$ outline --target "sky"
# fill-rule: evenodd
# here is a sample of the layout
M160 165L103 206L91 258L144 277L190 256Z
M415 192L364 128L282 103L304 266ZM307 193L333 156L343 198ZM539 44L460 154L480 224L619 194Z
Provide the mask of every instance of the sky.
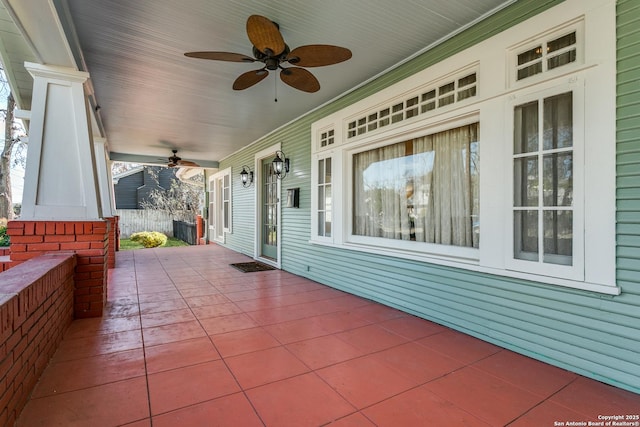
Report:
M21 165L15 165L12 160L11 171L12 203L21 203L23 195L24 179L24 167ZM6 108L6 97L0 90L0 109ZM0 119L0 136L4 134L4 120ZM0 146L4 142L0 138Z
M21 203L23 194L24 180L24 169L20 165L12 167L11 171L12 203Z

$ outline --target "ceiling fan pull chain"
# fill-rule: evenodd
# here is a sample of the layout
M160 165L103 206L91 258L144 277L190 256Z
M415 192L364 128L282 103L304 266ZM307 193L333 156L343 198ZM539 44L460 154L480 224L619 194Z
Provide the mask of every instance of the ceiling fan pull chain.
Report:
M275 95L274 102L278 103L277 94L277 77L274 72L275 79L274 77L274 87Z

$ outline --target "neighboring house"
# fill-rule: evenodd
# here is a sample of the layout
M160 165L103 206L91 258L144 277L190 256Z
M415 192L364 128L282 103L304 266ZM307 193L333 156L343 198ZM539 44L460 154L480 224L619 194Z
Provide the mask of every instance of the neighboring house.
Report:
M290 123L221 162L219 171L207 179L212 200L211 224L219 224L212 238L226 246L318 282L393 306L532 357L635 392L640 392L640 233L637 219L640 140L638 117L640 69L640 9L635 2L604 0L567 0L563 2L518 1L354 91ZM287 155L292 169L284 179L276 179L270 163L279 149ZM245 189L240 183L240 172L247 163L254 169L255 184ZM292 190L299 189L299 209L281 204Z
M142 203L149 200L149 196L154 189L165 190L170 189L172 180L176 179L176 169L156 166L139 166L128 171L113 176L114 192L116 205L116 209L143 209ZM153 178L150 172L157 173L157 180Z

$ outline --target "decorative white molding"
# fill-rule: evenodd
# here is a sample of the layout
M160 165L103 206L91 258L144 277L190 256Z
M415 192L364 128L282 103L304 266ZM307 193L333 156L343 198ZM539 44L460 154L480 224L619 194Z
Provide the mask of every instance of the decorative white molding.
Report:
M25 63L25 67L34 78L31 118L29 130L29 150L27 159L23 200L22 220L93 220L103 218L93 142L88 119L87 105L83 86L89 75L70 68L30 63Z
M108 145L105 138L98 137L94 137L94 152L96 161L97 175L100 192L100 198L103 214L108 217L116 215L115 204L115 197L113 187L113 180L111 172L111 162L108 157Z

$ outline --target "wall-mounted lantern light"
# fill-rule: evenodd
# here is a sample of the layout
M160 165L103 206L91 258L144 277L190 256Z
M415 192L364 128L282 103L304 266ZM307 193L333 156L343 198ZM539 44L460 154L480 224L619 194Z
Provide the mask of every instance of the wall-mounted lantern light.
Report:
M272 161L272 166L275 173L278 179L282 179L286 176L290 169L290 164L289 157L288 159L283 151L276 151L276 157Z
M254 178L254 172L250 170L249 166L244 165L246 166L242 166L242 171L240 172L240 176L243 187L247 188L250 187L253 182Z

